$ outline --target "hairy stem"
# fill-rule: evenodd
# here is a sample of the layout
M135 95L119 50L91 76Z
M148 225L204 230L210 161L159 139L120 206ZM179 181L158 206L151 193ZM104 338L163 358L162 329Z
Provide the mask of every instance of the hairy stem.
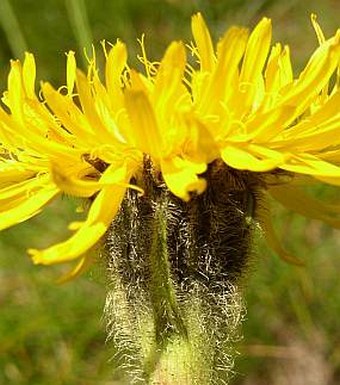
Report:
M145 194L140 197L136 191L128 191L119 214L112 225L107 238L108 273L110 289L105 310L109 336L115 348L113 361L132 385L226 385L232 373L234 352L233 344L239 337L239 329L244 312L239 286L240 281L248 267L252 229L252 220L258 197L257 184L247 173L236 172L220 164L211 164L207 172L208 187L205 192L186 203L171 194L157 178L151 164L147 162L138 182L144 188Z

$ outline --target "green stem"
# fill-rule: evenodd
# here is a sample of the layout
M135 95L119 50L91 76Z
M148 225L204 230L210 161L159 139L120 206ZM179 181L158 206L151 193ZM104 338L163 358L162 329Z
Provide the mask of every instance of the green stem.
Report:
M117 348L116 362L129 381L130 385L226 385L232 372L235 353L233 343L239 336L239 327L243 317L243 305L238 285L247 267L251 237L252 224L250 219L256 206L252 199L257 196L247 189L248 174L233 172L217 163L210 165L208 177L214 181L202 195L194 196L189 203L183 202L164 188L150 164L146 162L143 177L144 196L140 196L136 191L129 190L107 235L108 269L112 289L109 294L105 311L109 334Z
M84 0L65 0L65 5L68 13L69 19L75 35L80 51L85 50L87 51L91 50L92 40L91 28L90 28L87 14L86 7ZM83 65L87 66L86 58L83 56Z
M12 53L16 58L21 58L26 50L27 52L27 45L19 23L14 11L11 5L9 0L0 0L0 22L6 35L7 40Z
M179 339L187 343L187 332L176 296L176 292L174 284L172 280L168 253L167 238L166 199L165 199L157 205L155 216L152 241L150 253L150 283L149 283L151 303L155 328L155 337L154 346L146 360L145 368L145 372L148 378L156 372L163 355L174 340Z

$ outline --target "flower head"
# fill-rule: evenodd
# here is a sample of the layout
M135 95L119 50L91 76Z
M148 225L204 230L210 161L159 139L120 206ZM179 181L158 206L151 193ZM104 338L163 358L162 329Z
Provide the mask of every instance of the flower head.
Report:
M340 185L340 95L339 86L340 30L330 39L325 39L314 15L312 19L320 44L298 77L293 76L289 47L279 44L271 45L271 20L263 18L250 34L246 28L230 27L215 47L201 14L192 17L193 42L189 48L197 63L189 64L185 44L179 41L172 42L159 63L149 63L142 43L144 74L127 65L127 48L120 40L108 50L103 43L106 60L104 83L100 78L95 58L91 59L86 74L78 69L73 51L67 55L67 85L57 90L47 82L41 85L42 100L35 95L35 65L33 55L27 53L23 65L13 60L8 79L8 89L3 98L4 105L0 112L0 229L6 228L34 216L55 196L61 193L92 199L86 221L69 224L74 234L66 241L43 250L29 250L35 263L50 264L79 260L71 275L77 274L87 265L89 252L104 235L117 213L128 189L136 189L142 194L146 192L143 169L151 163L153 176L174 196L186 202L205 191L207 184L213 183L211 165L247 175L243 180L257 180L258 188L265 193L269 192L278 201L301 214L325 221L333 226L340 227L339 208L310 199L299 189L297 181L306 176L334 185ZM273 231L269 217L263 209L257 218L269 243L283 258L293 260L282 248Z

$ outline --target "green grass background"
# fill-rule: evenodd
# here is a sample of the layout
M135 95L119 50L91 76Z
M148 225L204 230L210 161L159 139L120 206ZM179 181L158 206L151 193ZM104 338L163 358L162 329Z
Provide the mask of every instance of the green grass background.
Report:
M301 68L317 44L309 19L311 11L317 13L327 36L334 33L339 23L340 5L338 0L311 1L295 0L227 0L223 1L183 0L96 0L0 0L0 84L5 91L10 58L22 58L25 48L36 55L39 79L48 80L59 86L65 79L65 51L77 50L80 63L82 48L93 43L97 48L101 39L114 42L118 37L129 44L130 57L133 62L139 47L135 40L145 33L149 56L158 58L172 39L190 39L190 16L199 9L205 16L216 38L231 24L254 26L264 14L273 19L275 40L290 44L296 70ZM60 199L52 204L37 218L2 232L0 236L0 384L7 385L62 385L118 385L111 373L110 350L105 344L105 329L100 317L105 297L105 287L96 269L77 280L61 286L55 284L59 269L33 266L25 251L27 247L44 247L67 236L66 225L71 221L76 202ZM261 244L258 248L246 292L248 314L244 326L244 338L240 343L234 385L336 385L340 383L340 332L339 328L340 302L339 259L340 233L316 221L309 221L290 213L275 204L276 224L286 246L306 262L305 268L296 268L281 261ZM328 195L329 191L322 189L317 194ZM331 196L337 198L332 189Z

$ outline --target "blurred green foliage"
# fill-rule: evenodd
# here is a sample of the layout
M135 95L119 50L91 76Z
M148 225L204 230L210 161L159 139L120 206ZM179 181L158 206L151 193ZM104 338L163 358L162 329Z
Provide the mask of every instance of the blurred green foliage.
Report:
M137 38L146 33L146 45L150 57L159 57L172 39L190 40L190 16L199 10L204 14L216 38L231 24L253 25L265 14L273 19L274 41L282 41L291 45L293 62L299 70L317 44L309 19L310 12L316 12L327 36L335 32L340 12L340 5L337 0L313 1L293 0L186 0L96 0L0 0L0 83L5 90L10 59L23 56L23 46L36 55L39 79L46 79L60 86L65 76L65 52L75 49L80 64L84 45L89 49L91 38L96 48L102 39L113 42L118 38L128 43L131 61L135 63L138 50ZM55 279L60 270L33 266L25 251L26 247L42 247L66 236L66 226L74 216L75 202L61 198L35 219L0 233L0 384L13 385L21 384L32 385L59 384L82 385L119 384L113 380L109 362L110 350L105 348L105 331L100 319L105 297L105 288L95 272L63 286L55 285ZM242 354L238 360L234 384L251 385L269 384L276 385L295 384L334 385L340 383L340 331L337 325L340 312L339 249L339 232L314 221L308 221L277 207L277 228L284 236L284 243L307 263L304 268L296 268L281 261L260 244L246 290L248 314L244 327L245 337L238 348Z

